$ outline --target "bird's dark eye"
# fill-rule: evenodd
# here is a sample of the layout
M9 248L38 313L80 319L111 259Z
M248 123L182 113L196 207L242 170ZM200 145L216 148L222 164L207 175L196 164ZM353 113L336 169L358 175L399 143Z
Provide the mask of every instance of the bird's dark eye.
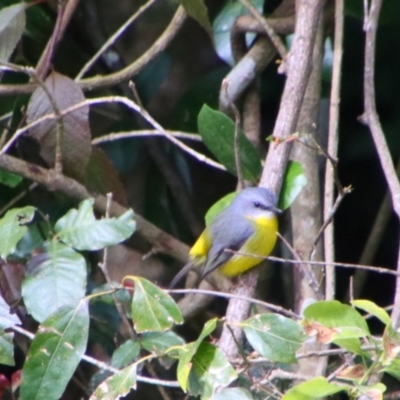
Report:
M259 202L254 202L254 206L257 208L261 208L261 203Z

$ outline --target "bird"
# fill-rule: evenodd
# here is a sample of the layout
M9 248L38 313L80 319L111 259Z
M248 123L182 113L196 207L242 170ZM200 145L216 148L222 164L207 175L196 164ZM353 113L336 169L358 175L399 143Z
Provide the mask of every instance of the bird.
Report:
M195 286L199 284L209 273L218 268L223 275L233 278L258 265L263 260L248 254L265 257L271 253L277 240L278 224L278 215L282 212L277 206L277 198L274 193L263 187L253 187L245 189L238 193L229 206L219 213L204 230L189 251L189 261L178 273L171 282L170 288L175 287L188 272L193 268L199 269L199 277Z

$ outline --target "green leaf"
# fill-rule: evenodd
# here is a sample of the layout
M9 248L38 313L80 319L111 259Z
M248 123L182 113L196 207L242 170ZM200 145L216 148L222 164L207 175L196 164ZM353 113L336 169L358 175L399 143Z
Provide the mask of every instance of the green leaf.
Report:
M158 287L142 277L130 277L134 281L135 286L131 309L132 309L132 319L134 323L135 329L137 333L152 331L165 331L171 328L175 324L180 324L184 322L180 310L175 302L171 297Z
M373 302L368 300L355 300L351 302L353 306L354 306L374 316L384 323L386 325L390 324L391 320L389 314L382 308L378 306Z
M10 313L10 308L6 301L5 301L1 295L0 296L0 330L4 330L18 324L21 324L21 322L17 315L13 314Z
M369 353L367 352L363 352L363 351L361 347L360 340L357 338L351 338L347 339L338 339L333 341L335 344L355 354L359 355L363 355L367 357L369 357Z
M282 210L289 208L299 194L303 188L307 183L307 179L305 175L304 169L300 163L295 161L289 161L287 166L283 183L280 195L279 204L279 208Z
M287 391L285 395L280 400L308 400L319 399L339 392L345 389L341 386L330 383L326 378L322 377L317 377L312 379L293 387Z
M322 301L309 305L304 311L304 317L310 320L315 321L328 328L334 328L332 332L332 340L363 337L371 334L370 333L366 322L362 317L355 309L348 305L342 304L338 301Z
M188 389L191 394L196 396L201 394L202 400L210 399L218 388L227 386L238 377L236 372L219 348L209 343L202 342L192 359L193 366L190 372Z
M8 211L2 219L0 219L0 257L4 259L9 255L15 252L17 244L24 235L27 230L27 224L32 221L36 210L36 208L29 206L22 208L15 208Z
M219 200L210 207L205 216L205 220L206 226L210 225L214 218L226 208L230 205L234 198L237 196L238 192L233 192L226 195Z
M158 362L166 369L172 368L172 365L176 363L176 360L179 356L179 349L186 343L182 338L172 331L167 331L165 332L150 332L144 333L139 337L139 341L142 347L149 352L158 355Z
M136 372L137 366L134 364L129 366L102 382L97 388L89 400L110 400L119 399L129 393L131 389L136 389Z
M0 183L1 183L9 187L14 188L20 184L23 180L21 176L2 169L0 169Z
M302 332L302 327L297 323L285 317L275 314L258 314L244 321L240 324L243 328L246 335L247 339L255 350L261 355L271 361L293 363L297 362L295 354L302 344L306 337Z
M208 15L207 7L204 0L178 0L180 4L184 7L188 15L194 19L209 33L211 33L211 24Z
M80 203L78 210L72 209L63 217L56 222L55 230L62 241L78 250L99 250L111 245L117 244L125 240L131 236L134 231L136 226L133 211L129 210L118 218L104 218L100 220L96 220L93 211L94 199L88 199Z
M235 123L223 113L216 111L204 104L198 116L198 126L199 132L202 137L204 143L221 163L226 167L228 171L237 176L236 170L234 142ZM257 151L246 137L242 131L239 132L239 145L240 163L244 179L254 182L257 182L262 170L260 157Z
M77 308L64 307L56 312L40 325L37 333L30 347L22 372L22 378L20 400L33 400L38 399L55 400L60 398L86 350L89 326L89 315L87 301L82 301Z
M181 346L185 345L185 341L173 331L168 331L164 332L150 332L144 333L139 337L139 342L144 349L151 353L154 353L158 355L164 355L169 348L177 346ZM169 356L172 352L167 352Z
M212 400L253 400L251 393L247 390L243 388L228 388L220 391L212 397Z
M113 367L118 369L123 368L130 364L139 356L140 350L140 344L137 340L129 339L118 348L114 352L112 356L111 363Z
M225 61L228 64L232 66L234 63L232 52L231 39L231 30L238 17L242 15L249 14L247 8L238 2L227 2L213 22L213 38L214 36L215 49L219 57ZM264 0L250 0L251 3L257 8L259 12L263 11ZM248 46L250 46L256 35L251 33L246 35L246 42Z
M179 360L177 370L177 378L179 383L184 391L186 392L188 385L189 375L193 366L192 359L204 339L215 330L217 321L217 319L213 319L208 321L204 326L197 340L193 342L181 347L180 350Z
M12 54L24 31L25 25L25 3L22 3L2 8L0 12L0 61L7 61Z
M400 359L398 358L394 358L396 359L391 360L390 364L385 366L382 370L382 372L386 372L391 375L395 378L400 381Z
M87 272L85 259L78 253L63 244L53 240L45 246L45 253L40 253L33 256L27 265L27 273L22 285L22 295L28 311L38 322L42 322L62 306L76 307L80 300L85 296Z
M14 345L13 340L14 334L10 332L5 332L2 330L0 330L0 364L6 365L13 366L15 365L14 358Z

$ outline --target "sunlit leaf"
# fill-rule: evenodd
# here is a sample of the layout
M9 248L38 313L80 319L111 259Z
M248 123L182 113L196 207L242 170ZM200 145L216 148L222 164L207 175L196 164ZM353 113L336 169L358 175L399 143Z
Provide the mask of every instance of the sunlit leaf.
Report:
M14 188L20 184L23 180L23 178L19 175L14 174L8 171L1 169L0 170L0 183L1 183L9 187Z
M27 265L27 274L22 286L22 295L28 311L39 323L46 319L58 309L63 306L75 307L85 295L87 273L85 260L82 255L76 252L63 244L53 240L45 246L44 253L39 253L33 256Z
M175 324L180 324L184 322L180 311L174 300L167 294L157 286L145 279L137 276L126 277L132 279L135 285L131 308L132 316L136 332L165 331L169 329Z
M128 210L124 214L117 218L105 218L98 220L95 218L93 210L93 199L87 199L80 203L78 210L74 209L69 210L67 214L58 220L54 228L59 237L62 241L78 250L98 250L108 246L120 243L130 237L135 230L136 224L132 210Z
M15 4L8 7L5 7L0 10L0 61L8 61L20 39L24 31L25 25L25 3L18 3L20 4Z
M247 339L255 350L261 355L271 361L280 362L295 363L297 360L295 356L296 351L300 348L305 337L299 324L285 317L275 314L258 314L244 321L240 324L244 329Z
M382 369L382 372L386 372L394 377L398 380L400 381L400 359L396 358L392 360L391 361L391 362Z
M201 398L205 400L210 399L214 394L218 388L225 387L237 378L238 375L219 348L207 342L200 343L200 345L192 359L193 366L189 376L188 389L191 394L196 396L201 394Z
M192 359L196 353L203 340L215 330L217 321L216 318L208 321L204 326L197 340L186 345L181 347L180 350L179 360L177 370L177 378L179 383L184 391L186 392L188 384L189 375L193 366Z
M0 364L11 366L15 366L14 355L14 345L13 341L14 335L12 332L4 332L1 328L0 331Z
M283 183L280 195L279 204L279 208L282 210L289 208L299 194L303 188L307 183L307 179L302 165L298 162L293 161L289 161L287 166Z
M246 389L237 387L238 388L227 388L220 391L212 397L212 400L253 400L253 398L250 392Z
M351 352L352 353L360 355L364 355L364 357L366 357L370 356L370 352L364 352L361 347L360 339L356 338L351 338L347 339L338 339L334 340L334 343L338 346L343 348Z
M60 398L80 361L86 349L89 329L89 315L87 301L82 301L77 308L64 307L60 309L41 324L37 333L31 344L23 369L20 397L21 400L30 400L37 399L56 400Z
M237 176L236 170L234 140L235 132L235 125L233 121L223 113L212 109L204 104L198 116L198 126L199 132L202 137L204 143L221 163L226 167L228 171ZM260 157L257 151L246 137L242 131L239 132L239 147L238 151L240 156L240 164L244 179L254 182L257 182L261 172L261 162Z
M0 257L4 259L9 255L15 252L17 244L24 235L27 230L27 224L32 221L36 210L34 207L29 206L22 208L15 208L8 211L3 218L0 219Z
M326 378L322 377L318 377L309 380L293 387L286 392L281 399L284 400L314 400L322 398L339 392L340 391L344 390L344 388L338 385L330 383Z
M100 384L92 395L89 400L110 400L119 399L128 394L130 390L136 388L136 372L137 366L135 364L127 367L122 370L114 375L110 377Z
M365 336L370 334L366 321L362 317L355 309L350 306L341 303L337 301L322 301L309 305L304 311L304 316L309 320L317 322L323 326L332 330L332 334L330 340L356 338Z
M352 305L374 316L380 320L386 325L391 323L391 320L389 314L382 308L377 305L373 302L369 300L352 300Z

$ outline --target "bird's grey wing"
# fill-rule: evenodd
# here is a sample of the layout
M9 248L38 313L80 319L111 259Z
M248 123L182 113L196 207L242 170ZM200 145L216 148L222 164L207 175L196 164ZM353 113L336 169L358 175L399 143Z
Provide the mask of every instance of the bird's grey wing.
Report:
M218 267L227 262L234 254L230 252L225 251L225 249L235 250L239 250L249 237L254 234L254 227L251 221L239 214L234 215L230 214L228 216L222 215L214 221L210 227L211 237L213 238L213 242L208 254L207 260L202 273L201 279Z

